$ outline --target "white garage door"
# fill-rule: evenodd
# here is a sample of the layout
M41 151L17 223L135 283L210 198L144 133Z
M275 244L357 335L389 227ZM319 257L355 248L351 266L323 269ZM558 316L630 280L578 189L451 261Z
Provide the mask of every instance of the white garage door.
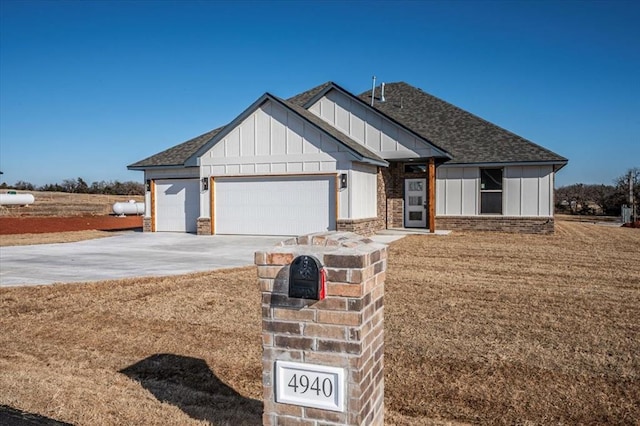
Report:
M156 216L156 231L161 232L188 232L195 233L197 230L197 219L199 216L199 181L195 179L176 179L174 180L157 180L155 184L156 204L155 214Z
M215 178L215 233L220 234L283 235L299 235L336 229L336 203L335 180L334 176L297 176L293 177Z

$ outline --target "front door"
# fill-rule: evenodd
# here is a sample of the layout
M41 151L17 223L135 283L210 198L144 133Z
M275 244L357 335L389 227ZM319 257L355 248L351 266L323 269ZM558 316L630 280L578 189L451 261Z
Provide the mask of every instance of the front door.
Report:
M405 179L405 216L404 221L405 227L420 227L425 228L427 223L426 194L426 178L421 178L419 179Z

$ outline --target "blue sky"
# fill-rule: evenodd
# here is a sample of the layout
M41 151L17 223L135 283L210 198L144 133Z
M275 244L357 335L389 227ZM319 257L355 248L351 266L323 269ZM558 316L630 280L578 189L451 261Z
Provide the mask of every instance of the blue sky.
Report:
M4 172L0 179L9 183L24 181L39 185L81 177L89 183L103 180L142 181L143 173L126 170L127 165L229 122L266 91L287 98L331 79L356 95L370 88L372 74L381 82L404 81L569 158L569 164L557 174L556 186L578 183L609 183L630 168L640 165L640 1L323 1L239 2L191 1L28 1L0 0L0 170Z

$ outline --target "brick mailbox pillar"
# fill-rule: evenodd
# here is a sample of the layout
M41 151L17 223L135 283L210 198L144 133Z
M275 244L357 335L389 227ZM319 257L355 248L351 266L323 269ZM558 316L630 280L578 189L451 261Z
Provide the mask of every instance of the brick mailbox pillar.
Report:
M384 425L383 324L384 286L387 252L386 246L350 232L330 232L294 238L283 242L268 251L255 253L259 282L262 293L262 330L263 352L264 425ZM320 301L289 297L289 268L294 259L302 255L312 256L319 260L326 274L326 297Z

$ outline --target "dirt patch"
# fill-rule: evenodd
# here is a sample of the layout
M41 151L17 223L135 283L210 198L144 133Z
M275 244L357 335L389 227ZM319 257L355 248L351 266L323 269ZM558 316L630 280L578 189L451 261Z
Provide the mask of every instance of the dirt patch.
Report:
M0 235L21 234L34 234L92 230L109 231L142 228L142 216L85 216L63 217L11 217L5 216L0 218Z

